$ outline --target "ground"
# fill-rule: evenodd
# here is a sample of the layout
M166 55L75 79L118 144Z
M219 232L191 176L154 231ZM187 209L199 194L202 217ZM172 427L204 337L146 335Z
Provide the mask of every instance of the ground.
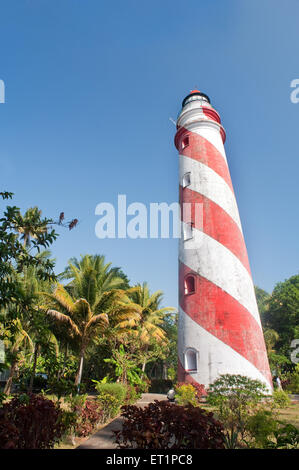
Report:
M109 449L116 448L113 437L113 430L119 429L121 425L122 420L121 416L101 426L93 435L86 438L76 438L76 444L73 446L69 440L62 441L56 448L61 449ZM279 419L283 420L294 425L299 429L299 402L293 403L287 408L279 410ZM158 400L166 400L166 395L156 394L143 394L141 399L137 403L137 405L143 407L157 399ZM213 411L213 408L202 402L201 407L207 410Z

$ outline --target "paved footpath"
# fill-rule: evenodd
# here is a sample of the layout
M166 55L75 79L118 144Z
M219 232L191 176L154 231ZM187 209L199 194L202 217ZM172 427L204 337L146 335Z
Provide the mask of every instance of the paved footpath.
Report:
M122 425L123 417L118 417L101 429L93 435L83 443L76 448L79 449L113 449L117 447L114 441L114 436L113 431L120 430ZM141 399L136 403L137 406L144 407L155 400L165 400L167 399L166 395L158 394L151 394L147 393L142 395Z

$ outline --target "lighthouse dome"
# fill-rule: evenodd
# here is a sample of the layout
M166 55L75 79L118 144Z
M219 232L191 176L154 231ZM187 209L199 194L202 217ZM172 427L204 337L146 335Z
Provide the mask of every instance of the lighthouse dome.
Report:
M183 107L187 104L192 101L201 100L199 101L204 101L210 104L210 100L208 96L204 93L203 93L196 89L194 89L185 97L182 103L182 107Z

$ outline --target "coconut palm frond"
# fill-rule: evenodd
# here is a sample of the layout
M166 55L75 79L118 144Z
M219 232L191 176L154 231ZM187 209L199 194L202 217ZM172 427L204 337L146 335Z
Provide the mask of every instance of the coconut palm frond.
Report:
M74 321L70 318L70 316L64 314L56 310L51 309L47 309L45 313L49 315L60 322L64 322L69 324L76 335L81 336L81 333L78 327Z
M92 317L92 313L91 308L89 303L86 299L82 298L80 298L74 303L73 312L74 316L78 321L80 323L87 323Z
M98 324L104 326L102 327L107 327L108 324L109 326L109 319L107 314L103 313L97 315L95 315L90 319L86 325L86 330L92 325L98 323Z
M119 321L116 327L118 330L118 328L121 329L130 327L130 328L134 327L138 325L138 322L133 318L129 319L125 319L121 321Z
M72 298L68 292L66 290L63 285L59 284L58 284L53 293L45 292L40 292L39 294L43 297L49 300L50 305L55 305L57 308L66 310L69 314L72 314L73 310L74 302ZM44 310L44 305L43 308Z

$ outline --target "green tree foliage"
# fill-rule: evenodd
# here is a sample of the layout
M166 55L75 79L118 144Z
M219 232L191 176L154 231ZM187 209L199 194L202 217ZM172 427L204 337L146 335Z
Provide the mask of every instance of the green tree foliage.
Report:
M290 355L291 351L290 346L293 339L299 338L299 275L295 275L284 281L277 284L276 285L271 295L268 294L260 288L256 287L256 296L264 330L264 334L270 365L273 374L283 376L289 373L294 369L294 365L290 359Z
M225 427L226 443L227 447L237 447L240 440L243 440L246 432L248 419L252 408L259 404L263 399L267 392L265 385L258 380L254 380L246 376L230 374L223 374L209 386L207 402L216 407L219 418Z
M74 337L77 341L79 353L79 363L75 381L75 385L79 385L81 381L84 357L87 349L90 344L98 335L104 331L108 323L108 314L107 316L108 305L115 297L115 291L111 291L97 299L92 306L85 298L74 299L61 284L58 284L53 293L42 293L47 300L47 304L41 307L46 314L50 316L58 322L64 323L68 326L69 336Z
M42 218L39 210L35 211L34 216L31 220L30 231L30 235L35 238L31 240L31 248L29 252L24 243L21 243L19 234L23 223L20 211L16 206L7 206L0 219L0 302L3 309L9 302L18 303L23 301L19 298L18 283L16 279L15 273L21 273L24 268L32 266L36 267L36 276L41 279L45 279L52 280L56 278L53 272L54 264L52 260L40 258L36 256L42 248L47 248L54 242L58 235L51 226L54 222L52 219ZM0 192L1 199L11 199L14 194L7 192ZM29 234L25 241L29 243Z
M167 348L169 341L164 327L166 326L166 319L171 314L177 310L172 307L161 307L163 295L163 291L158 291L151 293L147 283L138 284L129 291L129 295L139 316L131 320L130 325L131 329L130 333L133 340L132 346L137 345L139 353L142 357L142 363L141 368L144 373L147 362L151 359L156 358L154 350L160 347L160 354L162 353L161 348Z
M141 385L142 381L141 376L142 372L136 365L136 358L126 351L122 343L119 348L112 351L112 357L104 359L105 362L113 365L115 369L114 372L116 378L126 385L128 383L131 385Z
M111 263L105 263L105 256L95 255L85 255L80 258L82 259L73 258L69 261L68 266L63 274L65 279L70 279L70 281L67 285L67 289L75 298L84 298L91 305L95 304L100 296L113 289L123 289L128 288L128 280L127 278L120 268L115 268L111 267Z
M126 398L127 392L127 388L123 384L117 383L104 383L96 382L96 390L98 394L97 399L101 406L105 415L105 418L108 419L113 417L117 415L121 407L124 403Z
M269 300L271 296L269 293L257 286L255 286L255 293L259 311L261 318L263 324L265 324L265 316L268 310L269 302Z
M269 301L269 309L266 318L266 320L271 327L279 334L278 347L280 351L289 356L290 345L291 341L296 338L299 338L299 275L295 275L283 282L277 284L274 289L270 300Z

